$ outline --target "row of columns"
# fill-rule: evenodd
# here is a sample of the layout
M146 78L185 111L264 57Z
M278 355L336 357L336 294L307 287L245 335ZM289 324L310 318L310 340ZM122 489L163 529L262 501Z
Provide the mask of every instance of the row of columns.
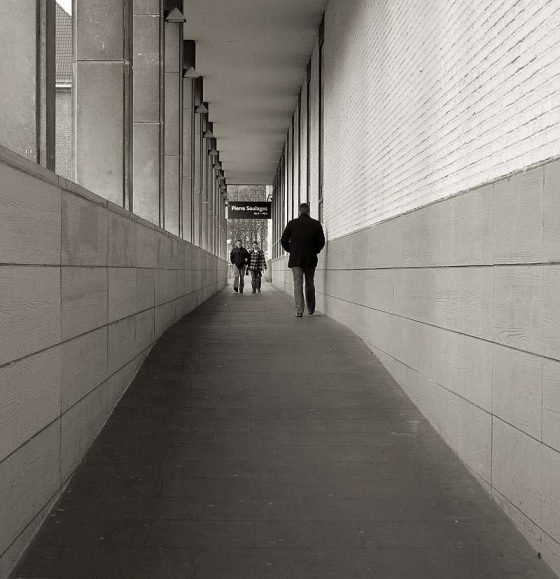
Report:
M309 203L312 216L323 221L323 150L324 124L323 104L324 98L323 71L324 19L320 26L318 39L307 68L307 76L301 88L296 109L286 137L285 145L278 165L273 187L273 200L272 204L273 226L272 257L277 258L285 254L279 242L285 224L298 215L298 204L304 202Z
M226 239L225 214L225 182L217 156L209 152L215 148L215 139L205 136L209 124L207 107L202 107L204 100L202 78L184 77L184 52L182 0L74 0L72 15L73 43L72 52L73 82L71 171L66 175L84 187L214 254L225 255ZM54 170L55 135L54 82L56 0L40 0L22 3L18 0L1 0L0 5L0 64L8 82L0 83L1 145Z

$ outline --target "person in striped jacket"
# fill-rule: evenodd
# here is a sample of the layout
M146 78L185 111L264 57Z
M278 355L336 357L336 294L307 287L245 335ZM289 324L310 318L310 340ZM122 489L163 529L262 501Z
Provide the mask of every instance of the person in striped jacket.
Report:
M249 253L249 257L247 269L250 271L252 279L252 293L261 292L261 286L262 272L267 269L266 261L264 253L259 247L256 241L252 245L252 249Z

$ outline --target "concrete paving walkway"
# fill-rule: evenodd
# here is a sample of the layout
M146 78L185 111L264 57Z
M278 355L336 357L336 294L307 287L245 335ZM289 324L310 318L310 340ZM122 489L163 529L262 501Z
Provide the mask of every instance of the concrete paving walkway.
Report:
M262 294L234 294L229 287L170 329L157 345L13 576L41 578L209 578L232 579L267 578L317 579L367 577L398 579L553 578L550 572L417 411L355 334L324 316L295 318L291 299L266 284Z

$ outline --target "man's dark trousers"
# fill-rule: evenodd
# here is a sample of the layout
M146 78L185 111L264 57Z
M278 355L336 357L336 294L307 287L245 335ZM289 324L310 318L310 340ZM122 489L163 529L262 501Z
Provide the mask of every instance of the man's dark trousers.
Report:
M262 272L260 271L250 270L252 278L252 287L253 291L261 290L261 282Z
M308 313L314 313L315 307L315 292L314 279L315 267L311 266L305 267L293 266L292 269L294 284L294 292L296 311L299 314L303 314L305 308L303 284L305 278L305 300L307 304Z

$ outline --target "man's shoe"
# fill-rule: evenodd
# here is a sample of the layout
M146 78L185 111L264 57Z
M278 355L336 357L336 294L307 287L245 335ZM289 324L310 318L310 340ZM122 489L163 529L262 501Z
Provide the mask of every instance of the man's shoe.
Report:
M258 293L261 293L261 289L258 289Z
M308 315L312 315L314 314L314 310L309 310L308 313Z
M238 293L236 292L238 292L238 288L234 287L234 292Z
M240 289L239 292L240 293L242 294L243 293L243 289Z
M252 293L255 294L256 292L256 290L252 290Z

